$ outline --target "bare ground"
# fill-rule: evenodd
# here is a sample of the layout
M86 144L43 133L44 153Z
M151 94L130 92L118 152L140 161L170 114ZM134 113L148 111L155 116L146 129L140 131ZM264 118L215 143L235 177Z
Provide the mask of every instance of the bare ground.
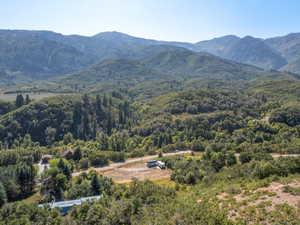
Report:
M55 96L60 95L69 95L65 93L52 93L48 92L34 93L30 93L32 92L28 93L23 94L24 97L27 94L29 95L31 99L38 100L43 98ZM16 99L17 93L9 94L5 94L0 92L0 100L10 101L14 101Z
M260 204L260 203L265 201L269 201L273 204L272 205L269 209L274 209L273 206L286 203L287 204L294 207L299 207L300 195L293 195L284 191L284 187L288 185L280 183L274 182L270 184L270 186L257 189L254 193L261 193L262 197L257 199L257 200L250 202L249 205L252 206ZM244 194L240 194L234 197L238 201L248 200L248 198L244 196L242 195ZM293 187L300 187L300 181L294 181L290 183L289 182L288 186Z
M300 204L300 195L294 195L290 193L285 192L284 189L287 185L293 188L300 188L300 180L294 180L287 183L272 182L268 187L264 187L248 192L243 192L239 194L234 195L224 192L216 196L221 201L220 206L224 206L224 203L230 209L227 217L235 221L238 217L247 218L253 222L247 222L250 224L257 224L250 218L259 218L259 224L272 224L272 216L268 217L267 215L274 215L274 211L276 216L280 213L277 211L279 206L286 204L296 209L299 209Z
M105 170L103 171L99 171L99 173L104 175L105 176L110 177L117 183L126 183L131 182L132 178L136 178L139 180L143 180L147 179L154 180L158 180L163 178L167 178L168 179L170 177L171 171L167 169L162 170L159 168L148 168L145 163L146 162L136 162L138 163L133 163L125 165L124 166L112 169Z

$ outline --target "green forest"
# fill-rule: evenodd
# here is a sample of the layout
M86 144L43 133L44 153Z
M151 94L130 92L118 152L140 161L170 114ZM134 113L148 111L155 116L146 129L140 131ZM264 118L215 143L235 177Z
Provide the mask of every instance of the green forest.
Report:
M30 98L30 94L17 94L15 101L0 101L0 224L6 225L51 224L89 225L96 224L119 225L144 224L206 224L287 224L300 224L299 207L293 207L287 204L278 204L265 211L270 201L248 207L249 199L256 200L264 194L254 190L267 187L275 182L289 182L300 178L300 135L300 82L287 76L279 78L261 78L240 82L241 88L237 88L234 82L199 80L192 85L187 82L166 82L173 87L165 88L165 82L149 82L130 90L119 88L95 94L83 94L61 95L35 100ZM149 155L157 155L166 165L171 174L167 184L160 184L154 181L133 179L130 183L120 184L94 170L114 163ZM58 209L48 209L37 206L54 201L72 200L101 194L101 199L93 202L87 202L75 207L66 215L60 213ZM298 197L300 191L295 187L286 185L284 191ZM40 162L50 155L49 167L41 172ZM189 155L164 156L167 152L192 151ZM250 198L240 203L234 196L242 194ZM273 192L262 192L272 198ZM226 200L217 196L226 195ZM79 175L73 175L80 171Z

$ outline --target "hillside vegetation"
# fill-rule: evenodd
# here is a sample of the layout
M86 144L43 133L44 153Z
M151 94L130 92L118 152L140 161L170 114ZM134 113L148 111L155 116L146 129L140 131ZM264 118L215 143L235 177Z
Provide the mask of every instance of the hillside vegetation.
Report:
M300 74L276 71L291 62L292 58L297 57L297 35L264 40L247 37L243 38L228 36L194 44L141 39L115 32L101 33L91 37L69 36L43 31L0 31L0 49L5 49L7 57L0 55L0 81L7 86L1 90L1 94L16 94L15 100L0 100L0 225L28 224L105 225L195 225L300 224L299 209L300 191ZM71 208L67 215L49 207L47 203L77 199L91 196L102 196L98 200L86 202ZM132 177L140 177L133 174L147 173L152 181L134 179L126 184L115 184L111 173L118 169L123 170ZM163 179L154 180L157 168L146 168L145 159L156 159L166 164ZM30 95L51 92L54 96L36 99ZM7 88L8 86L39 79L31 84ZM108 172L103 176L100 171Z
M210 53L216 56L246 64L257 66L264 69L273 69L298 73L300 52L299 50L300 42L299 34L291 34L286 36L267 39L261 39L248 36L241 38L231 35L200 42L194 44L190 43L178 42L159 41L139 38L116 32L105 32L89 37L74 35L64 35L49 31L4 30L0 30L0 86L27 84L37 79L44 80L56 76L76 72L107 59L130 59L138 60L146 57L150 57L149 62L158 61L158 59L153 59L157 54L174 50L179 51L189 50L195 52L202 52ZM203 72L204 76L208 76L209 72L205 68L198 72ZM231 66L226 63L221 69L227 66L232 70ZM182 72L188 72L186 68ZM175 64L178 68L180 64Z

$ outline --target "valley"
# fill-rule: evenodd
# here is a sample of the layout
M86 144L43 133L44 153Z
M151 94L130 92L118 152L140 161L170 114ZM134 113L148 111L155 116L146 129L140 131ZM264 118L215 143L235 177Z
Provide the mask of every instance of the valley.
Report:
M116 32L107 32L92 36L66 35L45 31L26 31L0 30L0 224L66 224L71 225L116 224L213 224L283 224L288 221L292 224L300 224L299 210L300 134L300 76L297 69L298 34L271 39L257 39L249 36L242 38L232 35L196 43L158 41L139 38ZM56 209L43 209L36 205L79 199L92 196L103 196L94 202L85 202L73 207L65 216ZM168 169L148 168L146 162L158 158Z

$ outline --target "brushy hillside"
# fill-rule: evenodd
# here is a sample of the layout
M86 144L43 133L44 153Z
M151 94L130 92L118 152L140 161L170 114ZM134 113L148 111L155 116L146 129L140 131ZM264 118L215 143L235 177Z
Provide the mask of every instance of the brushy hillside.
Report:
M88 68L77 73L71 74L61 78L57 78L59 83L68 84L85 84L94 85L98 83L102 83L111 82L123 84L130 83L134 84L149 80L156 80L164 78L164 74L147 67L138 61L133 60L121 59L114 59L112 60L105 60ZM168 77L165 78L168 79Z
M85 224L101 223L106 224L196 224L230 224L273 223L284 224L287 220L296 225L300 222L298 206L300 161L298 156L278 158L278 154L300 154L300 124L299 81L291 76L275 76L273 80L269 77L246 81L234 82L210 80L205 79L181 81L147 81L129 90L114 90L109 95L57 96L23 104L1 102L0 131L0 224L21 224L24 219L30 224L42 222ZM164 183L173 185L167 186L159 185L149 181L133 181L126 185L115 185L112 180L99 174L90 168L107 166L112 162L122 162L127 158L158 154L161 160L165 162L171 175ZM103 199L74 207L65 218L54 210L46 210L37 207L37 203L76 199L93 195L103 195ZM41 178L36 171L36 165L44 154L51 154L55 158L50 161L50 168L45 170ZM166 157L165 153L177 150L193 150L194 152L184 156ZM152 85L156 87L157 97L150 90ZM79 175L78 170L89 171ZM140 97L132 99L134 93ZM24 204L33 200L35 204Z
M268 71L244 64L237 63L207 54L202 54L179 48L172 48L144 58L140 60L116 59L102 61L79 72L56 78L48 81L58 85L62 85L74 87L80 87L85 86L85 90L89 92L97 92L124 87L134 89L145 85L149 86L152 82L154 90L156 88L155 83L164 82L188 82L192 85L190 79L200 79L214 80L217 82L230 82L234 83L245 80L270 76L288 76L284 73L275 71ZM159 45L158 52L163 48ZM176 86L174 90L179 90ZM199 80L195 83L200 83ZM151 52L157 52L155 50Z
M167 73L176 74L183 78L196 77L213 79L228 80L247 80L252 79L258 77L268 76L276 72L265 71L255 67L243 64L236 63L232 61L226 60L210 55L206 54L196 53L187 50L185 51L172 51L162 52L156 55L145 58L143 62L147 65L160 71Z

